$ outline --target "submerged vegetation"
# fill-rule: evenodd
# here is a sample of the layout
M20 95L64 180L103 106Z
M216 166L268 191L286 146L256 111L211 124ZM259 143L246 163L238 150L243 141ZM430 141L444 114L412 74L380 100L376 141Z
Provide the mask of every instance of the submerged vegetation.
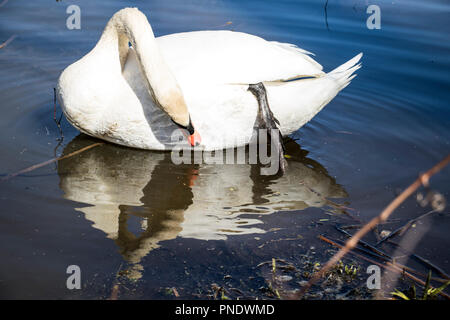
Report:
M408 289L403 291L396 289L391 293L395 298L403 300L432 300L437 299L439 294L443 292L448 285L450 285L450 280L438 288L434 288L430 286L431 278L432 274L431 269L428 274L426 282L422 295L418 295L415 284L413 282Z

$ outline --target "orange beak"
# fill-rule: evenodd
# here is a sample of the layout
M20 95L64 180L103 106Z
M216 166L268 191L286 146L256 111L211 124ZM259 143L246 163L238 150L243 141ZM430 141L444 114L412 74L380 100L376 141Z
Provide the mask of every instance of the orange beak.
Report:
M193 134L188 136L188 140L191 146L195 147L196 146L200 145L201 141L201 138L198 132L196 131L195 130Z

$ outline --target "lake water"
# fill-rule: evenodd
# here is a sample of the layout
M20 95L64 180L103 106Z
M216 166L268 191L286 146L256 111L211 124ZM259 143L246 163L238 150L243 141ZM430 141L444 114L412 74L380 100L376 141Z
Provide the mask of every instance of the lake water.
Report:
M320 233L344 240L334 227L337 223L356 224L343 211L364 222L376 215L405 187L450 152L450 79L449 2L444 0L376 1L381 9L381 30L369 30L366 25L368 2L330 0L325 13L323 1L134 1L16 1L4 1L0 9L0 43L16 35L0 52L0 135L0 173L4 176L35 164L79 149L98 141L79 133L63 118L64 141L58 145L59 132L53 120L53 89L61 71L89 51L96 43L108 19L119 9L130 5L137 6L147 15L157 36L184 31L226 29L251 33L269 40L292 43L316 54L315 58L328 72L362 51L364 55L357 78L309 123L295 133L288 144L289 168L283 177L262 177L257 165L173 165L169 153L134 150L107 144L0 183L0 298L109 298L112 294L122 298L174 298L173 287L182 299L211 298L215 287L224 287L229 297L271 298L266 289L270 280L263 263L275 258L293 264L299 271L280 285L294 291L305 279L306 257L312 262L325 262L330 256L332 247L316 238ZM418 222L400 241L407 248L450 273L449 234L450 220L447 209ZM391 223L381 226L379 230L392 230L429 210L410 198L393 214ZM82 290L66 289L66 267L77 264L82 270ZM431 187L449 198L450 169L446 168L431 180ZM81 30L68 30L66 8L74 2L81 7ZM345 286L332 293L315 288L313 298L347 297ZM404 256L403 261L424 273L428 269ZM399 256L388 244L381 248ZM360 270L360 280L365 278L365 269ZM375 243L374 235L369 235L366 240ZM363 298L375 298L368 292Z

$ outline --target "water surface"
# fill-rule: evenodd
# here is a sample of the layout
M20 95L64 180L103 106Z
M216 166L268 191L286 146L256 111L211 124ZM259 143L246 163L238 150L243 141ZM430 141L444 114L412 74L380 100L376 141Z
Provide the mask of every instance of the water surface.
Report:
M301 268L304 254L313 254L321 263L330 257L329 246L316 238L323 233L339 237L334 228L335 223L356 223L342 214L340 204L352 208L351 214L365 222L381 210L422 171L426 170L444 157L450 150L449 72L450 68L449 16L450 6L447 1L377 1L382 11L381 30L366 29L366 1L328 1L326 17L323 3L319 1L129 1L74 1L54 2L16 0L7 2L0 10L0 43L16 34L13 41L0 51L1 140L0 173L4 175L63 154L67 154L97 141L78 132L63 119L64 140L58 144L59 132L53 120L53 89L61 71L89 51L95 44L109 18L119 9L129 5L138 6L148 17L157 36L178 32L211 29L227 29L251 33L272 40L292 43L316 54L315 59L329 71L363 51L363 64L357 78L308 124L293 134L289 143L290 160L287 174L281 177L262 177L256 165L172 165L169 153L140 151L107 144L78 155L0 183L0 298L107 298L120 277L120 298L172 298L165 288L176 287L183 298L207 298L213 284L240 288L244 296L265 296L258 288L267 286L266 276L256 265L274 258L286 259ZM411 249L450 273L447 231L450 225L448 210L421 221L404 242ZM395 223L379 227L390 230L427 211L410 198L394 215ZM66 290L66 267L72 264L80 265L83 276L83 290L73 291ZM65 9L71 2L80 5L82 14L81 30L67 30ZM448 167L432 179L432 187L449 198L450 171ZM290 286L296 288L303 277L290 280ZM411 266L422 268L409 259Z

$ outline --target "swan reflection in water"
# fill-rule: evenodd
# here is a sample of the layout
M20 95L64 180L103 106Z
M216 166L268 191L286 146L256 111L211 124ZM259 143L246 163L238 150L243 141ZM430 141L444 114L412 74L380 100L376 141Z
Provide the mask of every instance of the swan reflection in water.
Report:
M331 204L326 198L342 198L347 196L345 192L319 163L306 157L307 151L303 150L293 140L286 142L286 152L292 157L283 176L260 176L260 166L247 164L186 164L176 165L172 163L170 152L153 152L133 149L107 144L94 148L76 156L58 161L59 184L67 199L82 203L76 210L82 212L85 218L93 223L93 227L102 231L116 243L123 258L132 265L129 277L136 279L141 278L141 259L154 249L159 247L160 242L178 237L212 240L226 239L230 235L238 235L262 233L260 216L282 210L300 210L310 207L322 207ZM64 155L93 143L92 139L80 134L65 147Z

